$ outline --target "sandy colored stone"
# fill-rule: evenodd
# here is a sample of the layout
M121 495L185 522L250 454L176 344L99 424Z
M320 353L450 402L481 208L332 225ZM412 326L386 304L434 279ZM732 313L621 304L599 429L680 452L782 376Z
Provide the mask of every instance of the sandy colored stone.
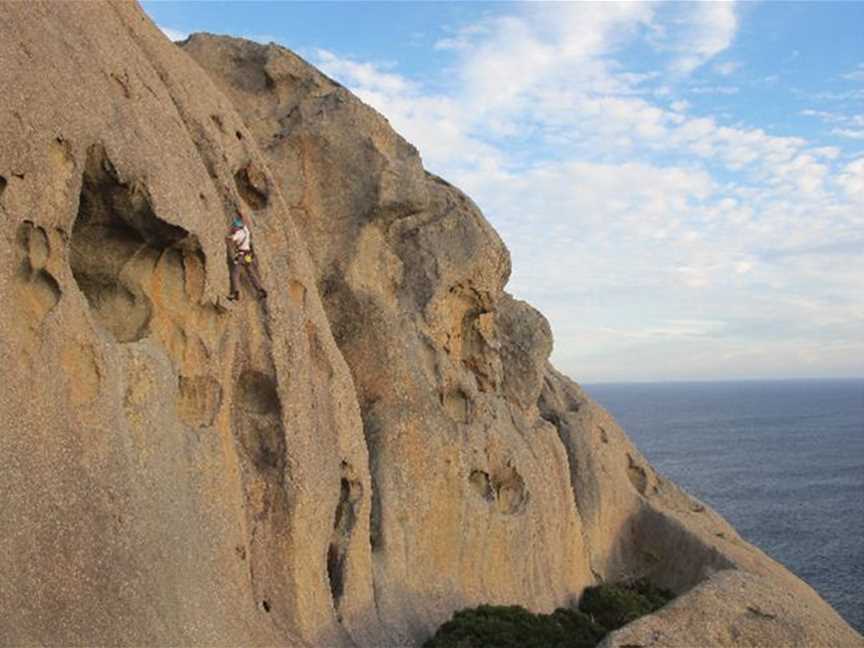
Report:
M372 109L285 48L202 34L172 45L134 3L4 3L0 25L0 86L9 90L0 104L0 260L0 355L5 379L0 398L0 494L0 645L410 646L420 643L457 609L481 603L516 603L541 612L574 602L587 584L643 574L681 594L675 603L609 637L609 645L861 645L861 638L805 584L741 539L722 518L656 473L607 414L546 362L552 347L550 328L540 313L503 292L510 270L509 252L473 202L458 189L424 170L418 152ZM225 230L239 208L249 216L268 300L259 303L244 283L241 302L229 305Z
M349 640L332 607L326 564L345 465L368 465L352 379L332 338L305 247L251 134L226 98L184 53L169 42L134 3L4 3L0 25L0 82L7 90L0 105L0 215L3 219L0 336L4 383L0 404L3 508L0 541L0 645L341 645ZM247 286L239 306L226 311L220 298L228 292L225 230L238 206L249 210L250 196L266 203L251 216L266 286L277 296L264 306L252 300ZM369 480L363 473L353 477L368 495L350 502L357 512L352 532L364 537L368 554ZM346 595L371 598L371 579L353 578L351 559L365 547L354 543L344 566ZM298 304L279 297L279 286L312 287ZM376 627L377 616L358 606L355 623Z
M857 635L801 581L740 539L724 520L656 473L607 414L547 364L552 335L542 315L502 291L510 270L508 253L469 199L443 180L422 172L417 152L390 129L385 119L285 48L196 34L182 45L211 76L249 122L284 194L295 196L294 213L315 260L318 283L336 339L352 371L364 420L376 496L372 527L372 562L379 613L415 639L448 616L440 608L483 602L519 603L543 611L572 600L586 583L646 574L680 594L720 573L752 574L792 583L800 597L800 610L816 608L836 634L810 633L805 624L790 625L786 639L793 642L857 642ZM681 633L679 645L692 645L699 635ZM690 611L696 620L706 611L697 605ZM769 639L752 629L754 643ZM485 516L476 505L478 499L489 507Z
M239 40L196 35L181 45L215 80L250 124L283 195L294 196L293 213L315 263L318 287L336 340L353 374L370 454L372 488L371 561L364 566L373 576L376 608L383 622L414 642L425 639L458 608L489 601L547 608L563 605L592 580L581 541L580 522L569 485L567 458L554 427L538 417L536 403L552 338L539 313L520 328L517 309L501 331L497 321L510 266L509 253L472 201L455 187L424 171L417 151L390 128L383 117L289 51Z

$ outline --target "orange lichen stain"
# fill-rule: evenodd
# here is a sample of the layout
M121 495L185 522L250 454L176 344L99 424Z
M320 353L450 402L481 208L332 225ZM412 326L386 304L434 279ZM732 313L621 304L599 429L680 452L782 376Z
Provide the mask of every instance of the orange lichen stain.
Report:
M88 345L84 345L77 343L72 343L64 347L61 356L61 365L66 378L66 385L68 396L73 405L82 405L92 402L98 395L100 384L100 375L93 348Z
M288 294L294 304L298 306L302 306L305 305L305 301L307 290L303 284L295 280L291 280L288 284L287 289Z

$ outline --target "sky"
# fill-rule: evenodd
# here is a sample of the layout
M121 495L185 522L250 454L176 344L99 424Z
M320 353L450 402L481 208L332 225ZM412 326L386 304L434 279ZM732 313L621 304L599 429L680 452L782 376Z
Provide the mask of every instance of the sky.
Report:
M552 361L579 382L864 377L864 2L769 2L590 2L309 2L143 2L144 10L174 41L198 31L229 34L290 47L386 116L397 131L418 147L426 168L456 184L475 200L511 250L513 271L507 290L537 307L550 320L555 340Z

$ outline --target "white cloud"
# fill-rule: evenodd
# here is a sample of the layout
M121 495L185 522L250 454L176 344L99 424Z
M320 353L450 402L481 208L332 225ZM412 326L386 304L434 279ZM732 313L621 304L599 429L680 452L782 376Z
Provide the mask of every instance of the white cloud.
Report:
M741 68L741 63L734 61L727 61L727 62L715 64L713 67L714 71L722 76L729 76L733 74Z
M486 23L482 22L477 24L466 25L460 28L447 37L437 40L434 44L434 48L440 50L461 50L468 49L473 41L479 36L489 33L489 27Z
M830 132L833 135L858 140L864 140L864 114L853 114L811 109L806 109L800 112L803 115L817 118L823 122L834 126Z
M858 202L864 205L864 156L847 164L837 178L837 182L849 198ZM864 214L859 219L859 223L864 220Z
M822 147L810 148L810 154L819 157L829 160L835 160L840 156L841 152L839 148L832 146L826 146Z
M847 125L851 126L864 127L864 114L852 114L810 109L801 110L801 115L815 117L826 123Z
M490 173L501 163L499 150L479 139L472 129L473 121L457 99L448 95L425 94L419 84L402 76L382 70L374 64L357 62L340 57L326 50L318 50L313 53L313 60L325 73L341 81L364 101L386 116L397 131L419 148L427 167L439 173L446 173L454 177L464 168L481 169Z
M859 63L856 68L848 73L841 75L845 79L855 81L864 81L864 63Z
M804 98L821 102L835 102L842 103L849 102L864 101L864 88L856 89L841 91L832 91L806 92L799 90L792 90L798 95Z
M161 25L157 25L160 30L172 41L176 42L185 40L189 35L188 33L175 29Z
M378 66L368 63L360 63L339 57L330 51L322 49L316 49L315 54L319 67L332 76L350 80L351 84L362 89L367 92L378 92L383 93L387 96L401 96L409 93L416 94L416 86L402 76L381 71Z
M829 123L836 123L843 120L843 116L838 114L827 111L811 109L806 109L801 111L800 115L814 117Z
M649 41L679 74L688 74L731 46L738 22L734 6L723 3L649 4L537 3L450 33L439 44L457 58L448 86L438 92L381 66L345 59L332 52L317 52L316 62L387 116L397 130L418 146L428 168L464 188L482 208L512 250L514 269L510 289L537 305L550 319L556 339L555 362L579 379L602 379L635 362L653 363L654 377L670 377L671 357L682 375L694 377L716 365L715 376L742 367L780 367L790 347L805 349L812 360L823 336L854 346L852 322L861 320L860 280L864 267L861 252L837 256L864 228L864 157L849 162L837 146L820 146L801 137L779 136L711 114L699 114L681 97L694 83L686 78L662 78L626 68L616 56L628 43ZM803 113L839 128L854 128L860 116L812 109ZM702 340L682 348L657 347L657 339ZM826 368L840 356L825 354L822 362ZM710 326L685 325L681 322L712 322Z
M738 93L740 89L736 86L694 86L688 90L693 94L722 95L733 95Z
M587 3L562 3L555 5L527 5L522 13L497 17L488 21L483 30L461 49L459 70L463 99L484 112L515 112L540 102L559 106L568 99L567 86L575 82L591 81L599 92L624 89L628 83L614 77L601 57L625 34L631 33L652 18L652 8L649 4L628 3L599 6Z
M677 55L671 66L672 70L682 74L688 74L725 50L731 45L738 27L738 19L734 2L716 1L712 2L660 4L658 12L659 18L654 24L655 29L654 44L661 49L673 52Z
M837 135L853 139L864 140L864 129L860 130L847 129L841 128L832 129L831 133Z

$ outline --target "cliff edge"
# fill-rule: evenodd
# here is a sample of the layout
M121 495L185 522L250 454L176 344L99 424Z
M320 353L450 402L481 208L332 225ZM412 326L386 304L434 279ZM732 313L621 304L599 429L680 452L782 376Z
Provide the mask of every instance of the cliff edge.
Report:
M5 377L0 403L3 508L0 541L0 645L85 645L408 646L420 644L456 609L481 603L509 603L544 612L573 602L587 585L640 574L678 593L675 602L607 637L606 646L785 645L854 646L864 642L811 588L738 536L721 517L655 472L607 413L547 363L553 338L542 314L503 291L511 268L506 247L468 196L423 168L419 155L379 114L285 48L202 34L175 46L131 3L6 3L0 16L0 86L8 89L0 106L0 259L0 355ZM247 285L238 304L228 303L227 226L238 208L250 214L267 301L255 301Z

